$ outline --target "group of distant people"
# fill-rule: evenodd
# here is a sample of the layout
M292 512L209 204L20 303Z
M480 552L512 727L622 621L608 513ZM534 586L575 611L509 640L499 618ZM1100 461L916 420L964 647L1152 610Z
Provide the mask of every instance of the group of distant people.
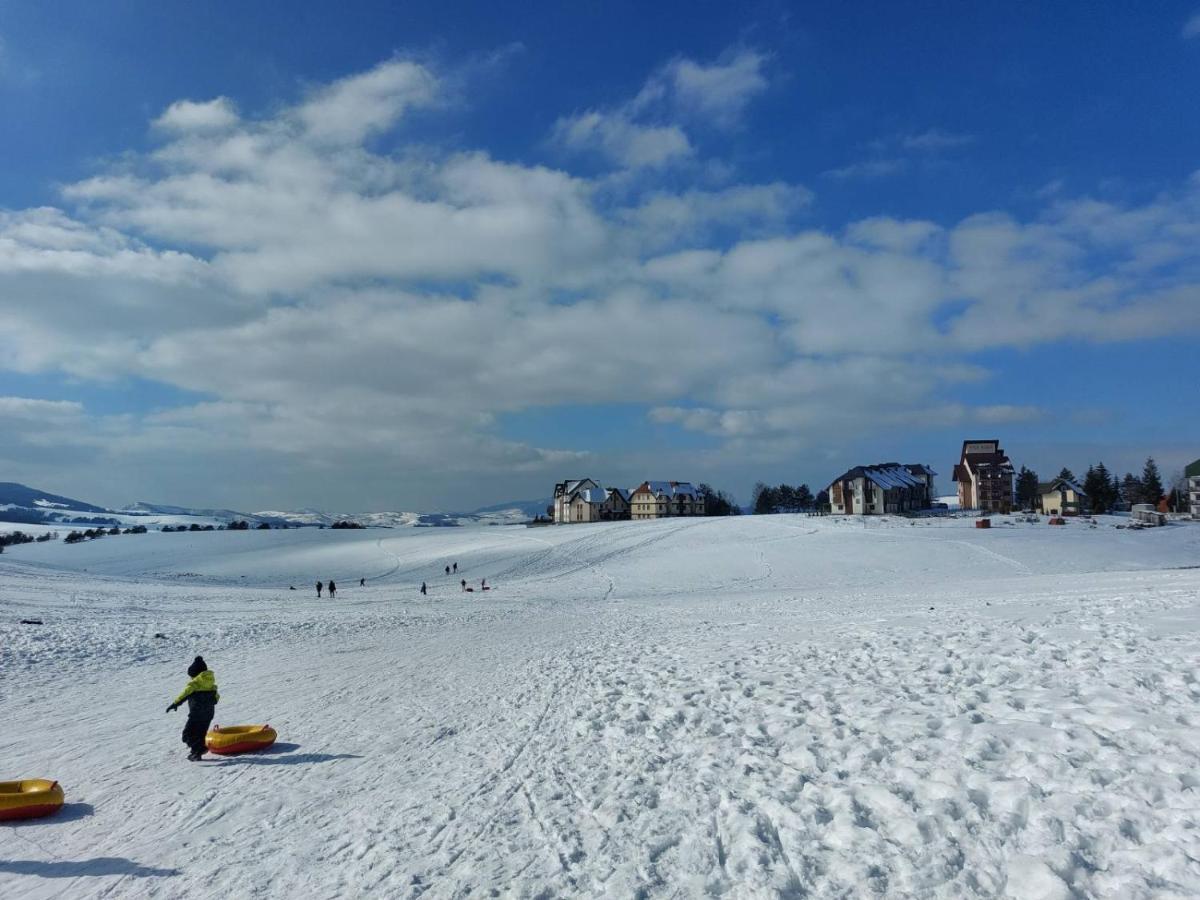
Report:
M458 573L458 566L457 562L444 566L444 574L448 576ZM463 592L472 592L476 589L468 586L466 578L460 580L460 587ZM426 582L422 580L419 591L422 596L427 596L428 586ZM487 591L491 589L487 584L486 578L482 578L480 584L480 591Z
M317 597L321 598L323 590L327 590L330 599L336 599L336 584L331 578L327 584L321 581L316 581L316 589ZM365 578L360 578L360 587L365 587ZM293 586L291 589L296 590Z
M321 598L326 591L330 599L336 599L337 586L331 578L328 582L316 581L316 588L317 597ZM458 573L458 563L454 562L444 567L444 574L448 576ZM460 587L463 592L473 592L475 588L469 587L465 578L460 580ZM428 584L422 580L419 591L422 596L428 596ZM491 590L485 578L481 578L479 591L487 591ZM365 587L365 578L360 578L360 587ZM294 585L290 590L295 590Z

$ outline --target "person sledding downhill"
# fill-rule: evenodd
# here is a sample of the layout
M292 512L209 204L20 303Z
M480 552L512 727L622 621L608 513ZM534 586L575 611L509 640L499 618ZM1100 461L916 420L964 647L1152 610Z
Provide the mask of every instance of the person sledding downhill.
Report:
M167 708L168 713L174 711L186 700L189 707L188 718L182 733L182 741L190 747L189 761L201 760L206 750L205 738L215 713L215 706L220 700L214 673L209 669L201 656L197 656L187 670L190 680L180 695Z

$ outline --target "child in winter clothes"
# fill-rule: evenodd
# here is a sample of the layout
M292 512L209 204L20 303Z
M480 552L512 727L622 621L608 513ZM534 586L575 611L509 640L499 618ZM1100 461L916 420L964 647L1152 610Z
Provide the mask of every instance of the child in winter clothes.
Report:
M206 750L205 737L215 713L215 705L220 700L214 673L208 669L205 662L201 656L197 656L187 670L190 680L182 692L167 709L168 712L174 711L186 700L189 707L189 715L182 733L182 741L190 747L188 758L191 762L201 759Z

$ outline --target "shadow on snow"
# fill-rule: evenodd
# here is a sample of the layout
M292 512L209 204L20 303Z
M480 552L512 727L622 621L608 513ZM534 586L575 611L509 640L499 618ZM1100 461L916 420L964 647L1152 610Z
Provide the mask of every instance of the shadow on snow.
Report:
M65 803L59 810L47 817L41 817L23 820L14 820L3 823L4 827L23 828L33 828L39 826L50 826L66 822L75 821L93 815L95 810L93 804L76 802L77 803Z
M72 861L0 860L0 872L51 878L68 878L92 876L172 877L181 874L179 869L144 866L129 859L117 857L100 857L86 860Z
M356 754L296 753L300 745L293 743L276 743L263 750L243 755L231 756L221 760L219 765L237 765L241 764L258 765L289 765L326 762L344 759L363 758Z

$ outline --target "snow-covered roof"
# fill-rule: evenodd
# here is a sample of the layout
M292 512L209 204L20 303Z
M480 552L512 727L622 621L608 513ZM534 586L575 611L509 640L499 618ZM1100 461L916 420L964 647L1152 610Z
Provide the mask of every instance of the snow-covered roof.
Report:
M877 468L872 467L864 470L866 477L885 489L913 487L921 485L922 481L917 476L900 466L889 466Z
M893 462L872 466L860 466L850 470L835 480L837 482L853 480L861 477L869 480L886 490L900 488L925 487L925 482L919 473L936 474L928 467L920 464L900 465Z
M1083 489L1078 483L1070 479L1064 478L1058 478L1051 484L1050 491L1066 488L1074 492L1079 495L1088 496Z
M631 492L635 494L638 490L647 489L657 497L664 496L668 498L679 497L689 497L694 499L698 497L698 492L689 482L647 481Z
M618 488L586 488L588 489L579 490L572 492L571 498L573 502L575 497L579 497L589 504L601 504L608 500L614 492L621 496L624 500L628 501L630 495L627 490Z

